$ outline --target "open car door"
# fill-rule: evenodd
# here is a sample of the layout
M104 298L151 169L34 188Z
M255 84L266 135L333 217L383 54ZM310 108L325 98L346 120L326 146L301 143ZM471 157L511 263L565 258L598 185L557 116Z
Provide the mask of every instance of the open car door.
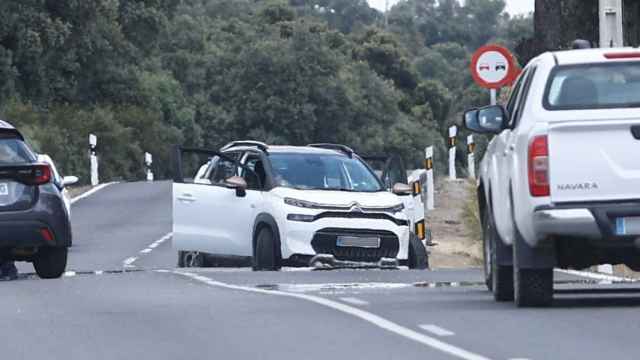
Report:
M364 156L363 158L376 173L380 178L387 190L391 191L394 185L398 183L407 184L411 186L413 190L411 196L401 196L405 207L405 213L411 222L412 230L421 241L426 238L425 212L421 194L422 185L420 181L409 184L407 172L404 162L400 156L395 153L390 155L386 155Z
M247 183L255 184L261 182L253 170L239 163L241 153L221 153L213 150L177 147L174 149L173 218L173 247L179 251L192 251L216 255L252 257L252 241L253 221L259 203L262 199L261 190L246 188ZM239 177L242 172L244 179Z

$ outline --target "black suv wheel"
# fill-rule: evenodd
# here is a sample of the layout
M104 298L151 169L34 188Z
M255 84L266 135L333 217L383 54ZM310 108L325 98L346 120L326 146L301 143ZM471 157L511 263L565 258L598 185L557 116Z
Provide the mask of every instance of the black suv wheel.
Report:
M68 249L64 247L52 247L50 248L41 248L35 256L33 263L36 272L39 277L43 279L53 279L60 278L64 273L66 269Z

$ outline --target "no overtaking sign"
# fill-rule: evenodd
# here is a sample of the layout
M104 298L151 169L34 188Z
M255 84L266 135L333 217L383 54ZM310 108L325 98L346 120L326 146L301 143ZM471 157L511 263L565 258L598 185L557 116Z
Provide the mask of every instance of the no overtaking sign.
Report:
M496 45L488 45L480 48L474 54L471 63L471 71L474 80L479 86L490 89L497 89L511 84L516 78L519 72L514 61L514 57L506 48Z

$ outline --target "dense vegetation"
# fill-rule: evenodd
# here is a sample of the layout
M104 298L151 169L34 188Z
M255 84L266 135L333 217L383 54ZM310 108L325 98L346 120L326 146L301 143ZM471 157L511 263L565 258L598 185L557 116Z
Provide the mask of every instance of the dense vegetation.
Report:
M182 143L197 146L216 147L232 139L254 138L272 143L304 144L317 141L347 143L362 153L401 152L412 165L419 165L423 147L435 144L440 155L444 154L446 128L456 120L464 107L488 102L486 92L473 85L467 69L471 51L492 40L511 46L532 34L532 18L511 18L503 12L503 0L466 0L464 7L456 0L406 0L393 7L386 16L368 6L365 0L6 0L0 1L0 117L21 127L37 150L51 154L65 172L77 174L88 180L87 141L89 132L99 135L102 179L141 179L143 152L154 153L156 175L168 177L170 144Z

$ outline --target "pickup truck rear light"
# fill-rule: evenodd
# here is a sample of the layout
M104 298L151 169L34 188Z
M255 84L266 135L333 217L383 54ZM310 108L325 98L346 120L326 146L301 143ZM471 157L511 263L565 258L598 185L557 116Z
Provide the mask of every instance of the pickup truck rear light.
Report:
M530 194L535 197L543 197L550 196L549 173L549 161L548 140L547 135L535 137L529 146L528 159Z
M621 53L608 53L604 55L606 59L614 60L619 59L635 59L640 58L640 52L623 52Z

